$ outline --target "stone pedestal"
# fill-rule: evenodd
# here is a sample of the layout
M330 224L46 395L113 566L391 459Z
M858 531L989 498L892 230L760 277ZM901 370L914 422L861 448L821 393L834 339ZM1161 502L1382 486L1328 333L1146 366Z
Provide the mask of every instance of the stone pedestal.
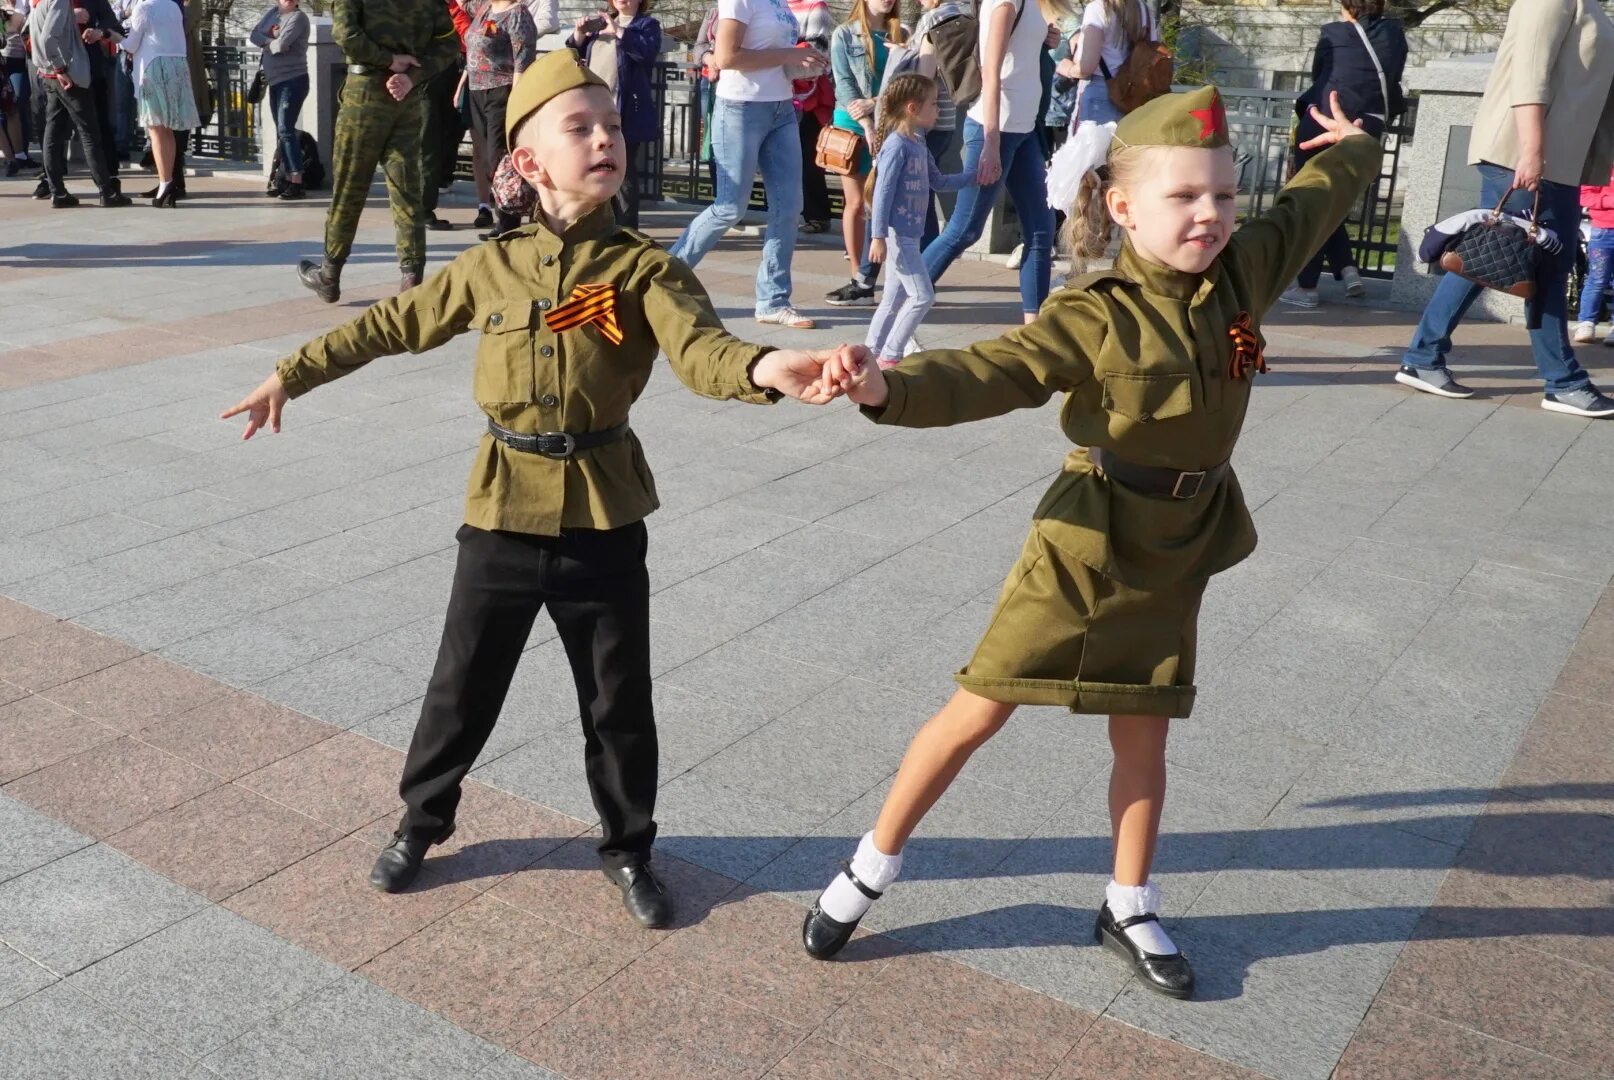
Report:
M1452 214L1476 208L1479 204L1480 181L1477 169L1467 163L1471 128L1494 60L1494 53L1435 62L1406 71L1406 88L1420 94L1413 144L1402 152L1409 162L1402 184L1405 192L1396 267L1392 288L1392 302L1412 308L1422 308L1436 287L1441 276L1417 261L1417 249L1428 226ZM1513 322L1524 318L1524 302L1489 289L1484 290L1468 316Z
M321 158L329 177L334 143L334 128L340 91L346 76L346 60L340 47L334 42L332 20L325 16L310 16L310 42L308 60L310 87L296 124L298 128L311 134L318 143ZM277 145L277 134L267 92L259 108L257 128L259 139L261 170L267 180Z

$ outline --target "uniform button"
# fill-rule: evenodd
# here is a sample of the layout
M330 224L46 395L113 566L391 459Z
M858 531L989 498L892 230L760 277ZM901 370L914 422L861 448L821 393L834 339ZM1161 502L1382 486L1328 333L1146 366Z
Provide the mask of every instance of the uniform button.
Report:
M550 300L546 298L538 300L538 306L540 310L548 310L552 305Z
M554 407L558 405L558 399L555 395L547 394L540 398L540 404L546 407Z
M493 313L489 318L488 322L490 326L496 326L502 324L502 315L498 313Z
M554 264L555 258L553 255L545 255L542 260L542 265L546 266L550 266Z
M541 356L547 358L553 356L554 350L552 346L548 345L544 345L540 347L539 352Z

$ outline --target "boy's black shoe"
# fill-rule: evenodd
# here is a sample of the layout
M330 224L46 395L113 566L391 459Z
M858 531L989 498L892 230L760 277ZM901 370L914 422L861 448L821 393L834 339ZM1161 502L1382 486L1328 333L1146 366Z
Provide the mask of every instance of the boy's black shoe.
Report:
M871 285L864 285L854 280L826 295L826 301L833 306L874 306L875 288Z
M32 193L32 198L40 200L52 198L52 192L48 182L45 178L41 177Z
M1185 956L1180 952L1170 955L1151 954L1136 946L1124 932L1127 927L1146 921L1159 921L1156 915L1148 913L1116 922L1106 902L1100 909L1094 929L1094 940L1129 961L1140 980L1149 988L1170 997L1184 999L1191 996L1194 983L1192 970Z
M115 192L111 194L105 194L100 197L100 207L107 208L127 207L133 204L130 197L120 192Z
M418 875L428 849L449 839L456 829L452 823L435 839L406 838L402 832L395 832L392 840L377 858L369 877L370 884L379 890L389 893L401 892L409 886Z
M427 229L435 231L451 231L454 227L453 223L434 213L428 217L425 224Z
M339 269L323 261L318 263L306 259L299 262L298 275L302 283L327 303L336 303L340 296Z
M7 163L5 174L7 178L13 178L23 171L37 171L42 169L42 165L30 158L24 159L13 157Z
M604 868L604 875L621 890L624 906L636 923L645 928L660 929L670 925L673 918L673 905L665 886L654 873L648 862L619 868Z
M303 200L306 196L306 192L302 183L296 182L288 182L279 190L278 199L286 201Z
M64 193L64 194L51 196L51 200L53 208L70 208L80 205L80 201L76 196Z
M493 226L494 220L492 212L490 208L484 206L480 207L472 223L473 228L480 229L487 229Z

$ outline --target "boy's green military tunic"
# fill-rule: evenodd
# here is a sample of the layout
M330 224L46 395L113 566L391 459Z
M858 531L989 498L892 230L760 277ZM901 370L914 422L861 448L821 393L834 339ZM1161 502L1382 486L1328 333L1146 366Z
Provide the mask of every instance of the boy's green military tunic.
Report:
M337 0L332 6L333 36L348 61L336 124L332 157L332 196L325 230L325 260L338 268L346 261L377 164L383 167L396 234L396 250L400 266L417 274L425 264L424 176L421 165L421 134L427 109L426 83L456 62L460 41L442 0ZM407 72L415 86L401 102L393 99L386 86L394 54L414 56L421 65Z
M649 378L659 345L680 379L703 396L761 403L778 399L750 382L749 368L769 347L744 343L724 330L694 273L643 234L616 225L610 206L605 204L558 236L543 224L530 225L468 250L417 288L375 304L357 319L313 341L279 364L279 377L292 398L384 355L427 351L470 329L482 334L471 381L475 400L491 420L519 433L603 431L624 423ZM654 483L641 446L630 430L623 438L564 460L518 451L485 434L470 474L465 522L481 529L555 535L569 527L609 529L641 520L658 506ZM621 342L613 342L599 323L558 331L551 325L558 310L583 287L611 285Z
M1239 229L1204 275L1186 274L1146 261L1125 245L1111 271L1089 275L1049 299L1035 322L969 349L925 351L885 374L891 395L884 408L865 410L879 423L918 427L949 425L1045 404L1054 393L1065 393L1062 429L1077 446L1034 514L1034 526L975 655L956 678L963 687L990 699L1013 703L1066 705L1076 712L1187 717L1193 704L1196 617L1207 578L1247 557L1257 543L1253 521L1228 462L1244 420L1260 348L1259 319L1378 174L1382 150L1374 139L1352 137L1313 159L1280 194L1270 211ZM1131 465L1208 475L1191 497L1142 493L1105 474L1088 447Z

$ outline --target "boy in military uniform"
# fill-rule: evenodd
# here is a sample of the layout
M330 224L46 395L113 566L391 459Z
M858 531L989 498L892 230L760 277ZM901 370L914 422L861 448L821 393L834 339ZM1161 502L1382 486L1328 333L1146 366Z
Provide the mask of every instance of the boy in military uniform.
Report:
M659 345L680 380L703 396L765 404L786 394L819 404L837 395L817 388L826 353L778 351L740 341L725 331L694 274L641 233L616 226L610 204L625 176L625 148L613 93L567 49L535 62L515 83L506 116L513 165L538 194L539 220L465 252L429 280L294 352L258 390L222 416L251 413L244 438L266 425L277 431L283 403L384 355L429 350L470 329L482 333L472 384L489 426L473 466L455 576L440 649L399 787L406 808L393 840L377 859L370 881L383 891L398 892L414 880L428 847L453 833L462 780L490 735L535 617L547 605L574 672L585 736L585 769L603 832L598 853L633 917L644 926L667 926L672 904L650 867L658 750L651 698L645 518L658 504L644 454L628 423L630 406L647 384Z
M977 749L999 730L1019 704L1061 705L1076 713L1107 714L1115 760L1108 791L1115 857L1094 937L1126 958L1147 987L1177 998L1192 993L1193 970L1158 922L1159 892L1149 879L1164 794L1167 718L1186 718L1192 709L1197 615L1208 577L1244 559L1256 544L1254 528L1229 460L1246 413L1253 377L1265 369L1258 320L1379 172L1381 148L1335 110L1309 148L1333 145L1299 172L1265 214L1233 230L1237 181L1222 101L1214 87L1160 97L1128 114L1111 135L1098 128L1093 160L1106 214L1096 237L1077 236L1076 248L1104 251L1115 220L1126 239L1112 270L1085 276L1047 302L1034 323L968 349L922 352L883 373L861 349L845 349L825 367L826 387L845 389L875 422L915 427L950 425L1042 405L1057 392L1066 394L1061 426L1076 448L1035 512L1033 529L954 696L911 742L873 830L807 914L802 937L809 955L826 959L843 947L871 903L895 880L908 836ZM1055 160L1049 191L1077 191L1084 169ZM1094 190L1091 181L1069 213L1080 231ZM1060 157L1083 153L1080 132Z
M420 283L424 272L426 219L421 139L428 107L425 93L416 90L457 62L460 41L442 0L336 0L332 7L333 35L348 61L336 123L332 161L332 194L326 223L323 261L300 260L298 278L328 304L340 299L340 272L348 256L377 164L383 168L395 230L402 291Z

